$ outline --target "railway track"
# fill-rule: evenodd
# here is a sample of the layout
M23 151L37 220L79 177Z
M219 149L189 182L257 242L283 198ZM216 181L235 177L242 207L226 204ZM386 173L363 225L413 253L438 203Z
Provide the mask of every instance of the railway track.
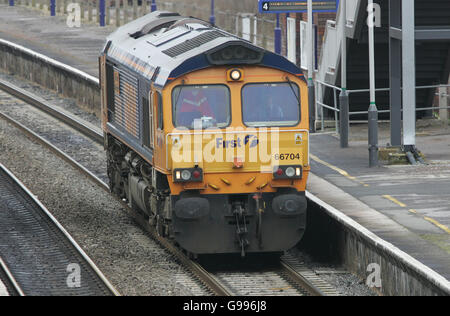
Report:
M4 261L0 257L0 296L25 296L25 295L9 269Z
M226 271L222 272L210 272L197 262L192 260L170 242L159 236L155 230L142 215L134 211L121 201L126 207L129 213L157 242L171 253L211 294L221 296L248 295L310 295L314 296L331 295L340 295L337 291L324 282L304 266L298 263L294 257L284 256L277 267L269 270L261 269L249 272ZM47 113L73 128L98 145L103 145L103 135L100 129L90 126L69 113L60 110L38 97L5 81L0 80L0 89ZM106 175L90 171L89 169L66 153L63 148L59 148L41 136L8 115L0 111L0 117L21 130L30 137L51 150L60 157L82 172L94 182L105 190L109 192L109 187L104 180Z
M18 295L36 296L51 295L77 295L84 296L88 295L101 296L120 295L86 254L67 232L38 200L33 195L10 171L0 164L0 245L1 267L9 282L14 288Z

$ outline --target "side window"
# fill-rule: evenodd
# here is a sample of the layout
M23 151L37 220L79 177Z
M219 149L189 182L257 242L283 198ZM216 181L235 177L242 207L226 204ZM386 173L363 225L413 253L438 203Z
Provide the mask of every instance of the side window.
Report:
M151 144L151 139L150 135L151 131L150 108L149 101L147 97L143 97L142 99L143 111L143 145L146 147L150 148Z
M115 72L112 65L111 65L107 63L106 66L106 92L107 96L106 98L108 114L108 121L111 121L112 119L113 114L115 111Z
M161 130L165 129L164 128L163 123L163 105L161 93L157 92L157 104L158 110L157 108L158 115L158 119L157 128Z
M150 92L149 93L149 98L151 101L151 103L149 107L149 114L148 116L149 126L150 132L149 130L150 140L150 148L154 148L154 107L155 109L154 102L154 93L156 93L152 91Z

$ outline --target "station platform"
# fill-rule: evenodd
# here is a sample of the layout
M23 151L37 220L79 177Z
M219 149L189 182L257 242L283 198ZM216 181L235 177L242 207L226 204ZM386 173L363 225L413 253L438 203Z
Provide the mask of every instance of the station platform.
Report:
M8 4L0 3L0 38L17 44L42 54L87 73L98 78L98 58L101 50L105 43L105 38L114 31L114 27L110 26L102 28L93 23L83 22L80 28L74 27L72 28L67 25L67 17L61 16L52 17L37 9L33 9L22 6L18 6L10 7Z
M450 128L435 121L420 121L418 125L417 146L426 156L428 165L411 166L407 165L396 166L382 165L376 168L369 168L367 137L367 125L352 125L350 132L350 148L341 150L339 140L334 133L319 133L311 135L311 159L312 173L308 186L309 191L356 221L380 237L391 243L450 280L450 198ZM19 44L98 77L97 58L106 38L114 29L111 27L101 28L92 24L82 24L81 28L68 28L63 17L50 18L39 11L20 7L10 7L0 3L0 38ZM380 124L380 147L389 142L389 125Z
M368 133L367 124L352 125L350 131L349 148L345 149L340 148L340 143L337 133L311 134L311 165L313 174L308 185L309 191L347 215L385 240L391 243L450 280L450 126L437 120L418 121L417 136L417 146L426 156L426 165L388 165L380 161L380 167L369 168ZM380 131L379 146L386 146L389 142L390 124L379 124Z

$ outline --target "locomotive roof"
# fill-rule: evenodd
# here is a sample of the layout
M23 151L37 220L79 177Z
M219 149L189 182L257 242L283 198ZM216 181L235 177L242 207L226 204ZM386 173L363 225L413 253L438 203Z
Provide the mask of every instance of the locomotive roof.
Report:
M184 74L211 66L213 64L210 54L230 46L242 46L249 50L256 52L261 57L256 64L279 69L303 77L301 70L282 56L260 48L245 40L237 37L220 29L213 27L207 22L190 17L183 17L177 14L164 11L155 11L119 28L107 38L107 43L104 50L108 57L127 66L152 81L156 87L162 88L169 82ZM229 63L224 62L220 64L236 65L249 63L234 60Z

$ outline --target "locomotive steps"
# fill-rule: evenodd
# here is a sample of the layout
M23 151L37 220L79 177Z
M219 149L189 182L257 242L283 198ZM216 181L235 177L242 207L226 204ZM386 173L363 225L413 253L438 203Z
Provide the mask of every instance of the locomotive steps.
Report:
M344 265L346 269L358 275L365 280L373 274L374 285L379 285L375 281L380 280L381 284L380 293L386 295L450 295L450 286L448 280L436 273L393 245L380 238L358 223L342 213L339 209L348 208L354 210L352 217L367 225L370 221L385 221L387 225L394 225L392 221L320 178L312 176L309 183L309 191L307 195L309 206L309 229L302 246L307 248L324 249L329 249L328 255L337 259ZM82 72L18 45L0 39L0 66L5 70L40 84L45 87L57 91L67 97L75 98L81 108L91 113L100 113L99 83L97 79ZM330 240L334 241L333 245L328 244ZM322 201L326 199L329 204Z

